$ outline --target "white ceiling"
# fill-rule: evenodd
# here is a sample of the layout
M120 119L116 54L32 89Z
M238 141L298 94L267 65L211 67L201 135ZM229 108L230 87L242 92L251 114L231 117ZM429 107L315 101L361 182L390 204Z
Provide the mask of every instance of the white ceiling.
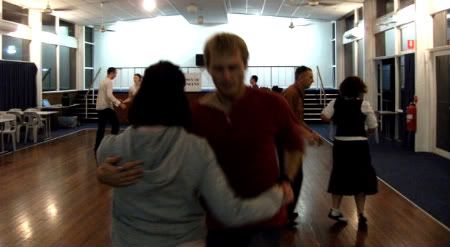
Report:
M105 23L109 23L121 20L133 20L161 16L182 15L191 23L197 23L197 16L203 16L205 24L216 24L227 23L227 13L238 14L261 15L267 16L301 18L332 20L336 20L356 8L361 7L364 0L318 0L321 2L334 5L328 6L324 5L314 6L308 6L308 0L155 0L157 4L157 8L152 12L145 11L142 7L143 0L50 0L50 4L53 9L64 8L69 8L74 10L58 11L54 11L55 14L64 19L78 24L93 25L101 23L102 12L103 14ZM4 1L28 8L44 8L47 4L47 0L2 0ZM194 14L187 12L186 7L190 4L195 4L198 8L198 12ZM104 2L102 11L101 6L100 2Z

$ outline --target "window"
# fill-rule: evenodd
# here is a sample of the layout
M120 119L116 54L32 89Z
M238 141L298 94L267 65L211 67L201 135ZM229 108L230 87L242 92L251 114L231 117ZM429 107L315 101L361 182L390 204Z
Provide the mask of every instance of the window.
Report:
M52 91L57 90L56 85L57 78L56 77L56 45L54 45L42 43L42 87L43 91Z
M84 67L85 74L85 78L84 85L86 89L90 88L91 86L94 75L93 65L94 63L93 59L94 45L94 41L93 28L87 27L85 27L85 69Z
M376 1L377 7L377 17L380 17L385 15L394 11L394 0L378 0Z
M85 67L93 67L93 45L89 44L85 44Z
M65 35L68 36L75 37L75 26L74 24L60 19L59 24L59 34Z
M450 45L450 10L446 10L435 14L433 17L433 21L434 47L444 46L446 45Z
M331 31L331 48L332 60L331 73L332 77L331 80L330 87L335 87L336 83L336 23L334 22L332 22Z
M42 31L54 33L56 34L56 30L55 26L56 22L56 18L50 14L42 13Z
M93 33L93 28L87 27L85 27L85 42L89 42L92 43L94 42Z
M5 21L6 20L26 25L28 25L28 9L23 8L19 6L3 1L2 4L3 9L2 13L2 17Z
M28 40L3 35L2 38L2 58L6 60L28 61L30 60L30 51L29 53L30 45L30 41Z
M93 84L91 85L94 76L93 73L94 75L93 69L89 68L85 68L85 88L87 89L93 86Z
M332 54L332 64L335 65L336 63L336 53L335 55L336 43L334 39L332 42L332 48L331 46L332 50L331 52Z
M354 14L351 15L345 18L345 29L346 31L351 30L354 26Z
M415 23L412 23L401 27L400 29L401 33L401 51L414 50L415 44Z
M396 30L392 29L387 30L387 31L375 34L376 50L376 55L377 57L386 56L393 56L395 53L395 31Z
M335 31L336 29L336 25L333 21L332 26L332 39L335 39L336 37L336 31Z
M363 12L363 8L360 8L356 11L358 11L358 23L364 20Z
M363 79L364 77L364 43L364 39L361 39L357 41L358 52L357 57L358 68L357 75L361 78Z
M60 62L59 67L60 75L60 90L63 90L76 89L76 49L62 46L60 46Z
M400 9L404 8L410 5L414 4L414 0L400 0L399 5L400 3Z
M351 76L355 75L354 70L354 62L353 56L354 58L353 46L353 42L351 42L344 45L344 59L345 63L344 65L345 73L345 77Z

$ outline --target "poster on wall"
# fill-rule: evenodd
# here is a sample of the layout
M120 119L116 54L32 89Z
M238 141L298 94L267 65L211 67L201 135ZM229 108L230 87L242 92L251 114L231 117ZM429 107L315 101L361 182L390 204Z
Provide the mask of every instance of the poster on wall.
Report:
M186 92L197 92L201 91L201 74L199 73L185 73L186 82L185 89Z

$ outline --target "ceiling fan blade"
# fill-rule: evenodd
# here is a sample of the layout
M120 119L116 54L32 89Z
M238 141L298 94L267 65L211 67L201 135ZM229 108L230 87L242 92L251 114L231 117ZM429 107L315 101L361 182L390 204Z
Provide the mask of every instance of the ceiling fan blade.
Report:
M334 6L338 4L338 3L324 2L319 2L319 5L326 6Z
M112 32L116 32L116 30L107 29L104 31Z
M51 10L56 11L69 11L76 10L76 8L72 7L69 7L65 8L54 8Z

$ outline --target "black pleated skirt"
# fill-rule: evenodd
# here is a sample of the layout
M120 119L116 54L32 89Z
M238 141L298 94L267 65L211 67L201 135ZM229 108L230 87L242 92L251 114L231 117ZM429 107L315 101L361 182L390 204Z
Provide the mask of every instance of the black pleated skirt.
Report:
M345 141L335 140L333 148L333 166L329 182L328 191L330 193L338 195L354 195L362 193L369 195L377 193L377 179L375 171L371 163L368 141Z

